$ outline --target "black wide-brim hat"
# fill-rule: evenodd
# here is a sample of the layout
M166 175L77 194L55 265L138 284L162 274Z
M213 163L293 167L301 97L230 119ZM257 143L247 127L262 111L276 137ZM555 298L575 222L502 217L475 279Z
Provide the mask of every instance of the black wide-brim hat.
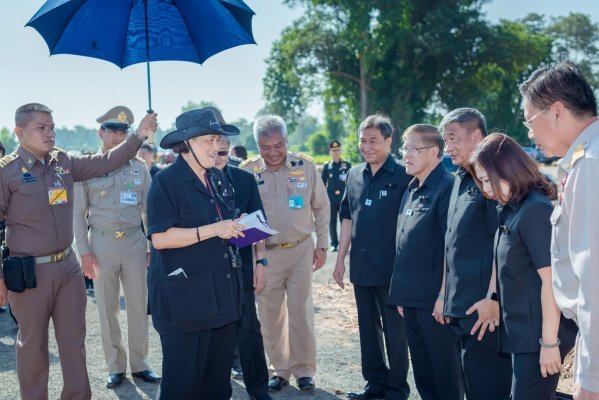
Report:
M204 107L204 108L188 111L180 115L176 119L176 129L164 136L159 145L165 149L172 148L175 144L183 142L197 136L208 135L220 135L233 136L241 134L239 129L235 126L222 123L222 117L219 117L212 107Z

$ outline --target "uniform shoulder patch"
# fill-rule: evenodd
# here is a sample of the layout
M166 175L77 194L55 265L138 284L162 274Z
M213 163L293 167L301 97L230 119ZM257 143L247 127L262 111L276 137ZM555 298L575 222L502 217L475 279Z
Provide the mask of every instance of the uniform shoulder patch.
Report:
M10 163L15 160L19 158L19 155L15 152L5 156L0 159L0 168L4 168L5 167Z
M258 161L261 157L260 155L256 155L256 156L247 159L241 163L240 163L239 167L243 167L251 163Z

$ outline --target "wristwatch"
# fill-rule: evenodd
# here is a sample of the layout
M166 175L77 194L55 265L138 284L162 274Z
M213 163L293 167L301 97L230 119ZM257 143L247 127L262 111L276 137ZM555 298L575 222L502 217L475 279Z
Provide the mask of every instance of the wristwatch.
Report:
M261 264L265 267L268 266L268 260L265 258L261 258L263 259L257 259L255 263L257 264Z
M498 296L496 292L494 292L488 291L485 297L494 301L498 301Z

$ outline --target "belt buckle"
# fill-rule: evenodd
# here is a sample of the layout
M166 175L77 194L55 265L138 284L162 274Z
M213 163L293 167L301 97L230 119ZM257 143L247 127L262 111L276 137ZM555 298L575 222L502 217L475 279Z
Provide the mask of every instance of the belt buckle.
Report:
M288 248L293 244L291 243L287 242L289 243L284 243L280 244L280 247L284 249Z
M115 238L118 239L124 238L126 235L125 236L125 231L115 231Z
M62 251L62 252L55 254L54 253L51 257L50 255L51 262L57 262L63 260L65 257L65 251Z

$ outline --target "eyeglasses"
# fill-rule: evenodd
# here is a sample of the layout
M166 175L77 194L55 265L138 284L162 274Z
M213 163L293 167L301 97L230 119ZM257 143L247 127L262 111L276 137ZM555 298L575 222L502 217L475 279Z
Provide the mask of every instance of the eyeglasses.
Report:
M546 109L543 109L537 113L527 121L523 121L523 125L529 130L532 130L532 123L534 119L542 113L546 111Z
M420 154L421 150L434 147L436 146L426 146L422 147L403 147L397 150L403 156L404 156L412 152L416 152L416 153Z

